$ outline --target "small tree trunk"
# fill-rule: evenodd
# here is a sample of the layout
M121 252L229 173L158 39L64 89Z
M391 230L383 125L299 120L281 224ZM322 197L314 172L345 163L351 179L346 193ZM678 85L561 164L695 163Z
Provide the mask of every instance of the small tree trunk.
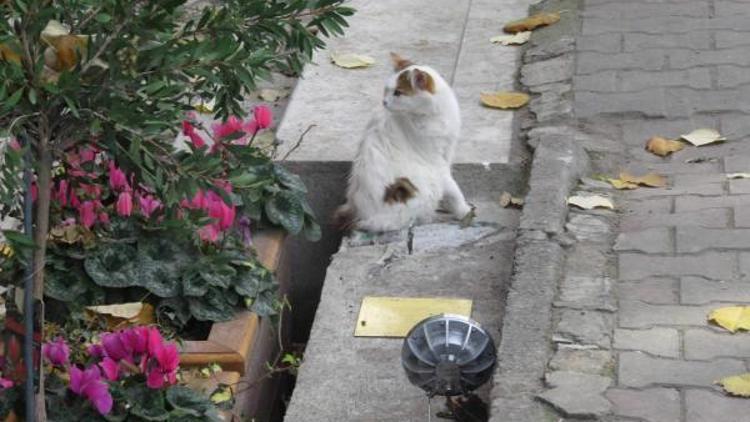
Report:
M38 197L36 203L36 213L34 233L34 241L37 248L33 253L34 283L34 296L42 305L39 310L40 314L36 316L43 329L44 311L43 301L46 248L49 230L49 217L51 197L51 178L52 156L50 145L50 138L46 118L42 124L43 130L40 130L40 137L37 151L38 155L37 182ZM36 421L46 421L46 416L44 383L44 376L40 362L39 375L39 391L36 398Z

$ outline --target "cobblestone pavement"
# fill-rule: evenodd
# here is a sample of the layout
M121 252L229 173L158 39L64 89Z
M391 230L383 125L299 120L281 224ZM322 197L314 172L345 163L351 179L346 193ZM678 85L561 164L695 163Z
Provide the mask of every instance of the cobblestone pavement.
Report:
M750 303L750 179L727 180L726 173L750 172L750 4L744 0L583 0L580 35L576 39L573 110L579 131L600 140L601 149L589 153L594 171L614 175L623 168L635 174L653 171L669 177L670 187L617 192L597 180L584 179L579 191L605 193L614 197L617 211L571 212L568 218L569 245L565 271L555 303L554 354L547 367L546 391L538 397L572 420L583 418L612 421L687 422L750 421L750 401L728 397L713 383L722 377L747 372L750 361L750 333L732 335L706 323L709 310L725 305ZM716 128L729 139L726 143L696 148L691 146L664 159L644 151L645 142L654 135L673 138L700 127Z

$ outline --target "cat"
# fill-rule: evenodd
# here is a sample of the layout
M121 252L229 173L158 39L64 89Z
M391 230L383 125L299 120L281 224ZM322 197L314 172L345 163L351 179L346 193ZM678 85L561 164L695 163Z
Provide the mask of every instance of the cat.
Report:
M337 210L335 217L339 225L345 228L374 232L397 230L416 224L428 222L440 204L457 219L472 218L474 209L466 201L462 192L451 174L451 166L461 126L460 111L457 99L450 85L433 69L427 66L417 65L391 52L394 69L385 86L382 112L373 117L367 126L351 169L346 194L346 203Z

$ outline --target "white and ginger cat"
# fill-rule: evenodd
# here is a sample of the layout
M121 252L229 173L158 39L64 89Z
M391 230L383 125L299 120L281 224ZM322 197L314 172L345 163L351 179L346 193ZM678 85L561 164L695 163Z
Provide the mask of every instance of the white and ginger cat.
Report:
M385 231L402 229L412 224L428 222L440 204L458 219L471 218L474 213L451 174L451 166L461 126L458 102L449 84L432 68L415 64L392 53L395 72L386 82L383 102L384 110L373 118L368 124L351 169L345 204L337 210L336 219L343 227L368 231Z

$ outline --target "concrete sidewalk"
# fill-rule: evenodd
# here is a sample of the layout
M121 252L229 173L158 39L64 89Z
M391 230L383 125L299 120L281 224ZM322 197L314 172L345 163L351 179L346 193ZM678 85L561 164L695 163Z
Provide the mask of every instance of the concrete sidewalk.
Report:
M750 359L750 334L731 334L707 323L707 312L718 307L750 303L750 180L727 180L726 173L750 172L750 3L726 0L632 1L586 0L577 3L581 25L574 54L563 58L573 62L573 111L568 121L537 125L533 130L570 138L587 150L595 173L614 177L623 169L637 175L652 171L669 177L669 188L615 191L607 184L586 177L574 193L600 193L613 197L617 211L571 211L558 243L566 247L566 259L554 303L550 358L546 371L546 388L535 396L566 420L590 419L606 421L689 422L750 421L750 400L728 397L714 382L721 378L747 372ZM728 137L728 142L698 148L689 146L665 159L643 150L651 136L674 138L700 127L715 128Z

